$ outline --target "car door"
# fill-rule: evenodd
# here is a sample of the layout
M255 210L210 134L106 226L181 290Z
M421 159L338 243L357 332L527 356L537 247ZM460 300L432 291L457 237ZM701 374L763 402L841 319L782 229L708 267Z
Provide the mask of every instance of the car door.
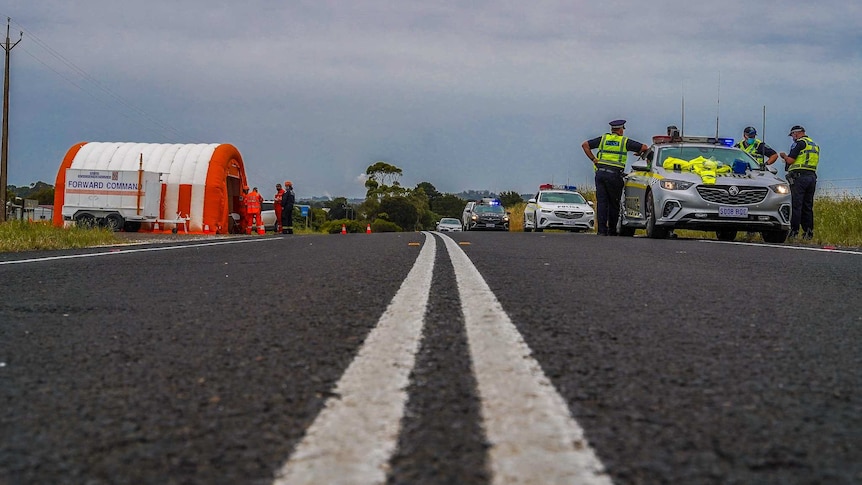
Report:
M625 184L621 204L623 215L626 221L637 222L639 225L645 221L644 208L645 195L652 175L651 170L653 165L652 161L655 151L651 149L645 160L636 160L632 165L632 169L625 177Z

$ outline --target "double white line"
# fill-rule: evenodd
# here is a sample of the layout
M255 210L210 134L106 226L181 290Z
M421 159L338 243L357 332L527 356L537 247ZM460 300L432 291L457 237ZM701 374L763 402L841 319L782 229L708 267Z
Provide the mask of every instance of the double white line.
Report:
M561 484L610 485L611 481L564 402L533 357L529 348L478 271L463 251L450 237L441 234L454 268L461 302L472 301L471 305L462 305L473 370L478 384L484 430L489 443L489 465L493 484ZM387 309L338 383L334 392L274 481L275 485L320 484L385 484L390 459L395 449L408 396L406 391L420 341L433 273L437 239L426 231L424 245L414 265Z

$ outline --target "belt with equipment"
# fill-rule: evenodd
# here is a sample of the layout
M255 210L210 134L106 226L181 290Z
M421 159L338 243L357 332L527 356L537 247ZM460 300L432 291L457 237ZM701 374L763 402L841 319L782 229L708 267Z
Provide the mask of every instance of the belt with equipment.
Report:
M621 174L622 173L621 169L605 167L598 166L596 170L599 171L609 172L617 174Z

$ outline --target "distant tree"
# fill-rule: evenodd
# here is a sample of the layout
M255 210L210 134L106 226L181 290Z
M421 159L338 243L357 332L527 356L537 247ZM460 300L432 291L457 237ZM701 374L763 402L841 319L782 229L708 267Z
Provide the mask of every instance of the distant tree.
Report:
M510 207L516 204L523 202L523 199L521 195L515 191L506 191L500 193L499 198L501 202L504 207Z
M403 195L407 190L400 186L399 180L403 172L400 168L382 161L378 161L366 168L366 172L367 178L365 184L367 190L366 199L373 198L380 199L386 196Z
M380 213L381 217L386 216L385 219L396 224L404 230L414 230L419 220L420 212L415 203L406 197L399 196L397 197L389 197L385 198L380 201Z
M452 194L443 194L437 199L430 202L430 209L435 213L443 217L452 217L460 219L466 203L464 199Z
M355 218L354 214L355 210L345 197L337 197L329 201L325 202L324 207L330 208L328 218L329 220L344 219L350 219Z
M429 182L422 182L416 185L416 190L423 190L427 196L429 200L429 202L433 204L434 201L443 195L438 191L434 185Z

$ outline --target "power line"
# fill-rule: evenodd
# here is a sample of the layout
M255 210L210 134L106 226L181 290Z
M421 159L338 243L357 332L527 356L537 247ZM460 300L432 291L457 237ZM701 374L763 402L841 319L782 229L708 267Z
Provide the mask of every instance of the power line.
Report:
M177 129L160 121L109 88L50 46L34 33L20 24L15 22L21 29L28 34L28 39L32 38L35 44L46 52L55 61L74 73L80 79L77 81L67 74L62 72L54 67L35 53L24 48L25 53L64 80L108 108L111 108L113 104L118 104L127 110L114 110L119 114L151 132L175 143L182 139L188 140L192 138L185 135ZM142 119L149 122L150 126L142 122Z

